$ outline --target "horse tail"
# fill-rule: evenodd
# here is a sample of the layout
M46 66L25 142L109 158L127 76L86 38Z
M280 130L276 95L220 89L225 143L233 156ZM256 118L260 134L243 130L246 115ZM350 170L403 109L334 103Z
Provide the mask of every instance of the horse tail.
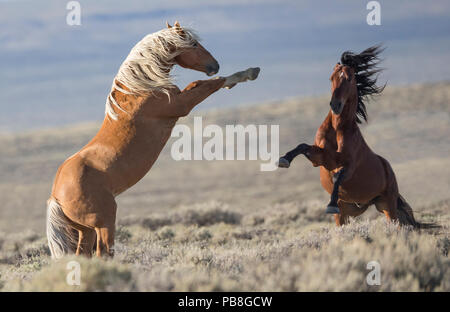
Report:
M398 209L397 209L399 216L399 220L401 224L413 225L416 228L420 229L437 230L441 229L441 225L438 224L440 223L434 222L417 222L414 217L413 212L411 208L404 198L400 195L399 194L398 203Z
M416 222L413 212L412 208L410 206L403 197L399 193L398 201L397 205L398 217L400 224L407 225L411 225L418 228L420 227L420 223Z
M54 259L58 259L69 253L74 253L76 250L78 235L76 231L70 226L70 221L64 213L60 204L55 199L51 198L47 202L47 222L46 227L48 243L52 258Z

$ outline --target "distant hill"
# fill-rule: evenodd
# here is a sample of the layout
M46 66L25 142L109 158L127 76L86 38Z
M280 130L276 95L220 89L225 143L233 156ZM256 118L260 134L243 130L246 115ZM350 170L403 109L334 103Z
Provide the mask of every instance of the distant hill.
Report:
M388 87L382 95L368 104L369 123L361 126L366 139L372 149L392 162L398 178L401 192L415 208L448 198L448 191L450 184L450 82L432 84L414 85L403 87ZM318 181L318 169L312 167L309 162L301 158L297 158L290 169L271 172L259 172L259 161L174 161L169 156L171 140L163 151L151 172L134 187L118 197L120 217L145 214L154 211L165 211L180 203L194 203L212 199L245 206L249 211L265 205L290 200L325 200L326 196ZM37 230L42 230L44 225L45 205L57 167L69 156L86 144L99 128L99 124L82 124L75 126L0 136L0 197L2 201L0 212L0 231L21 231L22 225ZM202 116L204 125L211 123L220 125L233 124L280 124L280 154L301 142L313 143L314 133L328 111L329 95L311 98L294 98L290 100L234 109L220 109L194 112L194 116ZM193 116L180 119L179 123L191 125Z

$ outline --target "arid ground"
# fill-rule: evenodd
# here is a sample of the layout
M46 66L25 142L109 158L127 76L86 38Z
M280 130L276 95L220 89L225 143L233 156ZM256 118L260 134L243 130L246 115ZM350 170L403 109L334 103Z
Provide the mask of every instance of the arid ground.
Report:
M66 283L67 263L73 255L54 263L50 259L45 236L45 206L56 170L63 160L87 143L100 124L86 124L57 129L51 128L27 133L0 135L0 291L39 291L109 291L235 290L244 291L450 291L449 255L450 237L450 82L435 84L387 87L383 94L368 104L369 124L361 126L364 136L372 149L390 161L396 173L401 193L411 205L419 222L436 222L441 228L419 231L386 223L384 217L373 207L344 227L336 228L332 217L323 213L329 197L320 185L318 170L302 157L297 158L289 169L263 173L259 169L260 161L174 161L170 155L171 140L150 173L135 186L117 198L119 207L115 259L106 261L95 259L75 258L81 265L81 286L71 286ZM229 110L197 110L192 116L203 116L203 124L280 124L280 149L282 153L302 142L312 143L315 131L328 111L329 95L312 98L300 98ZM366 281L369 261L377 261L381 267L380 285L368 285ZM178 122L191 125L193 120L191 116Z

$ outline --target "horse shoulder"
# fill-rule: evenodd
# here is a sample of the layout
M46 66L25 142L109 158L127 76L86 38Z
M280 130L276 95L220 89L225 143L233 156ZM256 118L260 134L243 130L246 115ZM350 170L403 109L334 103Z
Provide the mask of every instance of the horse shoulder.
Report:
M330 119L328 117L326 118L318 129L316 133L315 140L315 145L321 148L325 148L326 145L333 145L332 140L334 129L332 128Z

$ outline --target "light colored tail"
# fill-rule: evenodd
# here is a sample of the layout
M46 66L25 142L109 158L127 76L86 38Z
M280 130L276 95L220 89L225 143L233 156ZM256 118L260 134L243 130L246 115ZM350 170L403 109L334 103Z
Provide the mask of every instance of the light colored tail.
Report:
M48 243L52 258L54 259L58 259L69 253L74 253L77 245L77 234L72 227L70 227L68 219L64 213L60 204L55 199L51 198L47 202L47 223L46 227Z

